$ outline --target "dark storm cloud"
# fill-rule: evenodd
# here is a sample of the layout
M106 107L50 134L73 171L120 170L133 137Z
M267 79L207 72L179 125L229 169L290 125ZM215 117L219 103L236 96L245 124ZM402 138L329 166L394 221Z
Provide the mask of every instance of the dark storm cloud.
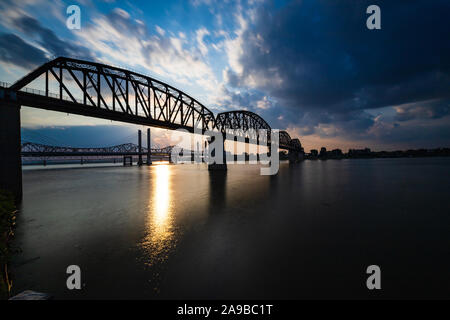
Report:
M398 121L406 121L416 119L438 119L443 117L449 115L450 111L450 101L446 100L439 100L437 101L426 102L422 102L411 104L403 105L395 108L397 112L395 119Z
M228 85L236 88L242 85L244 85L245 84L241 83L241 80L237 74L230 69L226 69L225 72L225 77Z
M19 37L13 34L2 33L0 36L0 60L20 66L27 68L32 68L39 65L45 61L45 53L41 50L29 44L24 41Z
M404 125L404 123L395 123L388 127L382 127L372 141L385 145L393 146L388 149L398 148L396 149L417 148L427 148L448 147L450 139L450 127L447 123L443 123L438 121L438 123L415 123L415 125Z
M276 81L262 81L258 88L276 98L284 105L297 110L298 115L295 121L301 122L308 113L309 123L302 124L314 125L321 121L329 121L334 124L347 121L355 123L355 128L359 130L374 123L370 115L359 110L384 107L435 99L450 99L450 2L446 0L428 1L323 1L304 0L292 2L282 9L265 6L260 8L255 15L255 22L243 35L243 54L240 59L243 69L243 75L237 80L235 74L227 75L234 87L244 83L251 77L269 80L278 77L282 80L279 86ZM366 25L366 7L375 3L381 7L381 30L367 30Z
M13 21L15 27L28 36L37 37L40 45L41 45L55 56L63 56L84 58L94 60L94 58L90 50L84 47L61 39L51 30L42 26L37 19L27 16L23 16Z
M223 96L229 97L229 100L222 103L222 111L237 110L245 109L254 112L266 120L272 128L281 128L284 117L294 116L296 111L291 109L293 108L284 107L282 111L277 101L270 100L266 101L263 99L267 98L263 92L258 90L245 90L237 92L229 90L224 85L222 88ZM266 107L264 108L258 107L258 102L263 102L262 107ZM281 115L283 119L278 119Z

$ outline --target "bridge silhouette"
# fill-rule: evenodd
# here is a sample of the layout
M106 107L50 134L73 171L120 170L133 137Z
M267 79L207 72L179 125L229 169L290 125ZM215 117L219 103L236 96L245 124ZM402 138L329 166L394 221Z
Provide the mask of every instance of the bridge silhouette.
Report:
M45 145L43 144L31 142L24 142L21 146L21 157L47 157L70 156L116 156L129 155L134 156L143 155L147 155L148 151L147 147L141 147L137 144L131 143L126 143L118 145L106 147L90 147L84 148L60 146ZM151 148L150 151L152 155L169 155L174 147L175 146L167 146L162 148Z
M0 148L2 155L0 159L0 187L10 190L20 199L22 194L20 127L20 107L25 106L147 126L174 130L183 129L191 133L207 134L218 131L226 141L229 133L242 137L247 144L267 143L270 152L272 129L266 121L255 113L244 110L236 110L215 114L195 99L182 91L156 79L128 70L99 63L64 57L59 57L40 66L10 86L1 82L0 95ZM301 158L303 150L299 139L292 139L286 131L280 131L278 148L289 150L290 158L294 161ZM29 89L30 85L42 89ZM215 168L213 163L209 168ZM223 159L225 163L225 151Z
M42 160L43 165L47 165L47 160L54 159L62 159L69 160L80 159L82 164L90 160L105 160L106 157L113 157L115 163L122 155L124 165L126 164L126 160L130 160L130 164L132 164L132 159L137 157L137 164L140 165L144 164L142 157L147 156L146 164L151 164L153 159L172 161L171 156L174 146L158 147L151 148L145 147L132 143L126 143L118 145L105 147L91 147L85 148L61 146L48 145L32 142L24 142L21 146L21 155L23 159Z

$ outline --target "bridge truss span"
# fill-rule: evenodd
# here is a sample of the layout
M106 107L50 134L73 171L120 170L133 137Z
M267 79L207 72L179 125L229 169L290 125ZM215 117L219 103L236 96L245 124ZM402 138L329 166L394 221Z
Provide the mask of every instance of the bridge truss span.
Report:
M234 110L236 111L231 111L220 113L216 116L216 128L224 134L231 134L233 135L247 138L252 141L256 141L258 138L262 142L269 142L270 140L271 127L264 119L255 113L244 110Z
M274 131L264 119L255 113L245 110L237 110L219 113L216 118L216 128L223 133L230 133L239 136L243 136L251 140L256 141L258 138L260 142L270 143L272 131ZM279 148L297 151L302 151L302 147L299 139L292 139L287 131L281 130L279 132ZM267 134L260 134L265 133Z
M215 129L215 117L211 111L195 99L181 91L171 86L153 78L127 70L98 63L63 57L59 57L39 67L12 85L9 89L16 92L20 91L19 100L24 105L46 109L133 123L169 129L185 129L193 133L195 129L210 130ZM25 87L33 82L37 83L43 90L31 90Z
M249 143L270 143L272 130L269 124L261 117L255 113L245 110L237 110L220 113L216 116L202 104L192 97L177 89L163 82L135 72L99 63L64 57L59 57L40 66L6 89L15 94L18 104L27 106L112 120L168 129L184 129L192 133L218 131L244 138ZM301 148L300 140L295 141L283 130L280 134L280 148L296 150ZM42 88L32 90L29 86ZM264 131L268 134L260 134Z
M289 134L289 133L283 130L279 132L279 140L280 148L291 150L302 151L303 149L299 139L296 138L292 139Z

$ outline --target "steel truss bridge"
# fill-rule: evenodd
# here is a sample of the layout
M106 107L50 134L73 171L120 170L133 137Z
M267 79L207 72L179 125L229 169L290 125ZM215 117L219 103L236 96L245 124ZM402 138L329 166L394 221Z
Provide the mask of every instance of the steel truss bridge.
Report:
M220 113L216 116L209 109L192 97L181 91L163 82L135 72L99 63L64 57L59 57L42 65L25 76L12 85L4 89L1 95L15 101L20 105L99 118L167 129L184 129L192 133L197 132L205 133L216 130L224 133L228 131L238 132L243 136L247 137L253 130L266 130L268 136L260 139L270 141L271 127L265 120L253 112L241 110ZM301 145L299 139L292 139L286 131L281 131L279 148L300 151ZM33 82L43 90L31 89L26 87Z
M273 130L267 122L258 115L249 111L238 110L220 113L216 115L201 103L184 92L156 79L128 70L99 63L64 57L59 57L40 66L13 84L0 83L0 178L0 188L10 189L20 199L22 194L21 169L20 106L25 106L80 115L167 129L183 129L193 133L199 133L212 136L214 132L221 133L223 138L227 139L230 132L239 133L246 143L266 142L270 146ZM280 131L279 149L288 149L295 159L303 151L299 139L292 139L286 131Z
M68 157L91 156L123 156L127 155L131 156L144 155L148 154L148 149L145 147L141 147L141 152L139 149L139 145L131 143L122 144L114 146L97 148L79 148L69 147L53 146L29 142L24 142L21 146L21 153L22 157ZM168 156L172 153L173 145L161 148L151 148L151 154L157 156Z

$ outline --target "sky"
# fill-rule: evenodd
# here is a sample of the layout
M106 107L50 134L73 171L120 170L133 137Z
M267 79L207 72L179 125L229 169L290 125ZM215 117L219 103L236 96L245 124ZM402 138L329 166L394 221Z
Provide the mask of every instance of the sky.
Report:
M450 0L420 1L333 0L273 1L256 0L240 1L189 0L183 1L90 1L0 0L0 81L13 83L41 64L57 56L81 58L130 69L166 82L193 96L215 113L230 110L249 110L262 116L273 128L286 129L294 137L299 137L306 151L320 147L348 149L368 147L374 150L450 147ZM138 127L109 121L22 107L22 132L24 140L74 146L102 146L123 143L135 138ZM66 8L74 3L81 8L81 30L71 30L66 27ZM381 11L381 30L369 30L366 26L367 6L377 4ZM169 132L156 128L152 131L155 144L168 144Z

